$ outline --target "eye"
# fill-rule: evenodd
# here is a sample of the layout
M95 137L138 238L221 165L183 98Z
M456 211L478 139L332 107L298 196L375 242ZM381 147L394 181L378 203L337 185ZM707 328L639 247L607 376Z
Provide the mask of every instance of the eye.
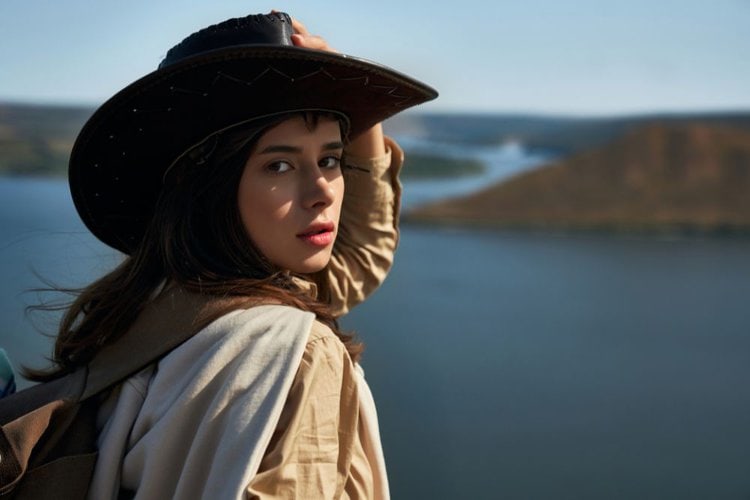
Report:
M327 156L319 161L319 168L331 169L338 168L340 165L341 159L336 156Z
M286 161L275 161L265 166L266 170L272 173L284 173L289 171L293 169L292 165Z

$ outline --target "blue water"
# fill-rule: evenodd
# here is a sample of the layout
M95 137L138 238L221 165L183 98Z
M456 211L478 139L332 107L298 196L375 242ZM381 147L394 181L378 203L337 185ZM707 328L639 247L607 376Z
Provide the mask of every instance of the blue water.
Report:
M727 240L667 240L560 236L405 228L397 264L385 285L346 322L359 328L368 345L365 366L377 397L394 490L400 498L634 499L651 498L748 498L750 494L750 312L746 302L750 292L750 242Z
M54 333L57 315L26 315L25 306L64 299L63 296L40 295L30 290L46 286L42 279L59 286L80 287L112 268L120 258L117 253L97 241L80 222L73 206L65 181L52 179L17 179L0 177L0 316L3 320L0 326L0 347L4 347L17 367L23 364L39 367L46 366L44 359L50 354L51 342L39 332Z
M407 181L408 189L404 190L401 207L405 210L430 202L450 197L466 195L538 166L554 159L553 155L542 152L529 152L520 143L513 142L497 145L472 145L440 143L427 139L406 136L400 136L396 138L405 151L432 154L461 160L466 159L478 160L486 167L482 174L455 178L421 179ZM404 169L408 172L408 152Z
M603 237L437 229L404 226L395 268L382 288L345 318L345 327L355 329L367 344L364 365L376 398L394 498L639 499L745 499L750 497L750 358L750 239L731 239ZM21 310L39 298L23 291L41 284L31 270L62 285L81 286L115 264L120 257L93 239L77 220L64 181L0 179L0 343L16 361L40 366L50 344L33 326L54 331L53 320L37 317L33 324Z

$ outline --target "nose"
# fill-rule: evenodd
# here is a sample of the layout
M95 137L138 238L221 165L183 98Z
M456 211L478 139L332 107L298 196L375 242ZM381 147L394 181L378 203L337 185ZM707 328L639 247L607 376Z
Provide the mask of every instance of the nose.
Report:
M309 208L317 209L329 207L334 201L336 195L332 185L320 169L316 168L311 170L310 174L305 181L304 198L304 205Z

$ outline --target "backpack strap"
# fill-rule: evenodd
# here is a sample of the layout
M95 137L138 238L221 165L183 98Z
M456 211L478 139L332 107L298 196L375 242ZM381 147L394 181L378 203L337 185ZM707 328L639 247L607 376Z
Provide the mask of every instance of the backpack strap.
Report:
M88 365L88 375L85 389L80 400L88 398L136 373L162 357L197 333L201 319L218 307L225 308L231 304L238 308L248 304L248 298L219 298L212 296L191 293L177 287L170 287L147 305L131 328L121 338L100 350Z

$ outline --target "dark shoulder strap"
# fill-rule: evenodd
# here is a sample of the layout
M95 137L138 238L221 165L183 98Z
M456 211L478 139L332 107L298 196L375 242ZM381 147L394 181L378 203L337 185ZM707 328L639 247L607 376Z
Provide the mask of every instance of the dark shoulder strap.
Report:
M134 374L160 358L193 336L201 326L198 322L210 312L210 308L225 307L235 303L238 309L247 303L247 299L218 299L214 297L186 292L179 288L171 288L149 303L129 331L114 343L103 348L90 363L86 387L81 399L85 399Z

